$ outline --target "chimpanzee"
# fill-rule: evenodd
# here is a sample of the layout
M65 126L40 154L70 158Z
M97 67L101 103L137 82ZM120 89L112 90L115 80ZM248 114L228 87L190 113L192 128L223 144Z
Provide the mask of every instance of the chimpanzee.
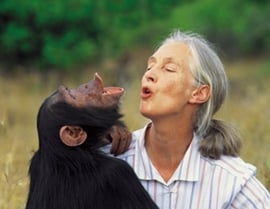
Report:
M104 138L109 135L114 138L124 138L128 141L130 137L130 132L128 132L123 122L119 121L122 115L119 112L119 100L124 91L121 87L104 87L101 77L96 73L94 79L86 84L81 85L76 89L69 89L62 86L44 101L39 110L37 118L37 124L39 143L39 147L32 158L29 170L30 180L30 185L26 209L156 209L158 208L144 189L133 170L127 163L119 159L107 155L101 152L99 148L104 142Z

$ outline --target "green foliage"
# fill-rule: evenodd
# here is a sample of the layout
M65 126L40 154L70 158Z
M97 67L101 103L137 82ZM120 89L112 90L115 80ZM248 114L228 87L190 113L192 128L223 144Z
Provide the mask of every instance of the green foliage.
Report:
M182 28L186 30L192 30L206 35L213 42L219 43L220 46L226 51L234 54L234 52L250 54L268 51L269 53L270 47L269 43L270 25L269 21L270 15L270 3L259 3L255 1L246 1L242 0L238 1L232 0L223 1L209 0L200 0L175 8L170 18L171 27Z
M52 67L56 67L65 69L87 63L94 58L97 52L96 46L97 33L98 29L94 21L94 17L95 5L89 1L83 0L79 1L71 0L64 1L60 0L46 1L39 0L33 1L5 0L1 2L0 16L2 21L0 29L0 45L2 49L0 53L0 58L8 62L28 63L32 65L37 65L43 68Z
M139 0L135 1L125 0L49 0L45 1L41 0L2 0L0 4L0 62L27 64L45 69L49 67L67 69L90 63L106 57L117 57L135 47L151 47L174 28L178 28L202 33L230 54L270 52L270 25L269 20L270 3L264 0L260 1L250 0L229 0L225 1L207 0L180 1L174 0Z

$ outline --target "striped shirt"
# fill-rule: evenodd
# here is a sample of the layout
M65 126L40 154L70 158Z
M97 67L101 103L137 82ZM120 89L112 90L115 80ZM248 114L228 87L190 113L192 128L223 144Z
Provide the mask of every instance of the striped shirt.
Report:
M219 209L223 208L242 209L270 209L270 196L267 190L257 179L255 175L256 169L255 167L238 158L226 156L222 156L220 160L215 160L203 157L198 150L198 144L199 138L195 135L184 157L172 176L166 183L151 162L144 146L144 138L146 127L132 133L133 140L128 151L118 157L128 162L133 168L145 189L147 190L160 209Z

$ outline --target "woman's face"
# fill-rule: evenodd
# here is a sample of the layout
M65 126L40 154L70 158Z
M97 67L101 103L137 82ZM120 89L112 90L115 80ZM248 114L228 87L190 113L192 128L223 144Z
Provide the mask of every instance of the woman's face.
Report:
M183 43L176 42L174 43L169 43L162 46L149 58L146 71L142 78L142 85L140 107L140 112L146 117L152 119L170 116L181 116L188 105L192 92L195 88L191 71L188 64L191 57L190 49Z

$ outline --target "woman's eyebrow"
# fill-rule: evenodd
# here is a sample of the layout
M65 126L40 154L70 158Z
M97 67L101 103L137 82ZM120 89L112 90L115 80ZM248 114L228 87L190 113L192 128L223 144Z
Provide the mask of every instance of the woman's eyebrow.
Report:
M179 66L180 68L181 66L181 65L178 60L177 60L172 57L165 57L163 60L164 63L173 63Z
M157 59L153 56L150 56L148 59L148 63L151 62L155 62L156 60Z

